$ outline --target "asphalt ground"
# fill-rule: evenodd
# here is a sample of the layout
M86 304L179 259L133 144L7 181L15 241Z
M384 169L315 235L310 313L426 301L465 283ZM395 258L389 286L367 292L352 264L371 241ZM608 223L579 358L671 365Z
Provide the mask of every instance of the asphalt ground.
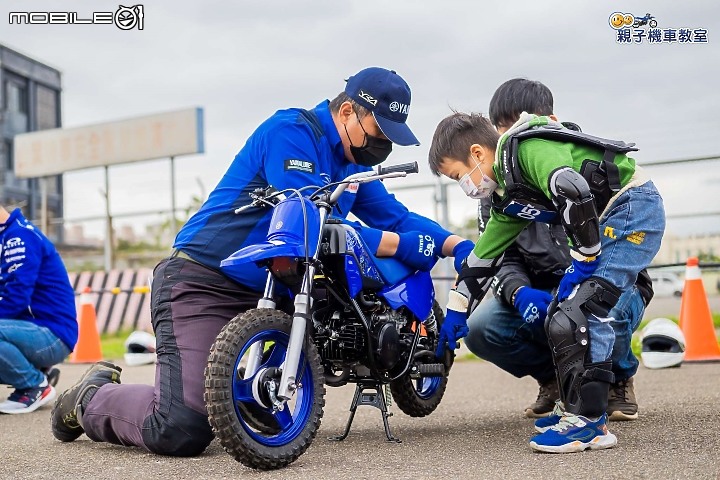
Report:
M378 410L367 406L360 407L349 437L343 442L330 442L326 437L340 433L344 426L353 392L352 387L328 388L325 415L318 436L305 454L285 470L266 472L253 471L234 461L215 440L202 456L191 458L165 457L147 453L141 449L94 443L85 436L67 445L55 440L50 432L50 407L46 406L30 414L0 416L1 479L228 479L251 478L275 479L298 478L321 479L352 478L405 479L457 478L490 479L681 479L720 479L720 364L684 364L680 368L661 370L640 369L636 377L636 390L640 405L640 418L632 422L612 422L609 429L618 436L618 446L610 450L561 455L533 453L527 443L533 432L532 422L521 413L537 392L533 379L516 379L488 363L480 361L461 361L453 367L445 398L433 414L423 419L409 418L391 406L395 414L390 420L393 433L404 441L400 444L386 443ZM122 377L124 383L152 383L155 366L125 367ZM63 365L59 388L66 388L78 379L87 366Z
M242 466L225 453L216 440L203 455L193 458L162 457L139 449L92 442L85 436L68 445L55 440L50 432L50 406L26 415L0 415L0 479L135 479L156 478L172 480L191 479L286 479L291 477L314 479L358 478L397 479L653 479L720 479L720 363L708 364L685 363L679 368L652 371L640 366L635 387L640 406L640 418L632 422L612 422L609 429L618 436L618 446L609 450L560 455L533 453L527 443L533 433L532 421L523 416L524 407L534 400L538 388L532 378L517 379L484 361L459 361L453 368L445 397L435 413L421 420L408 417L392 406L394 415L390 420L393 433L404 441L400 444L386 443L379 411L366 405L359 408L349 437L343 442L330 442L326 437L340 433L346 423L353 387L328 388L325 413L319 434L307 452L286 469L262 473ZM153 383L154 366L126 367L121 377L124 383ZM58 390L66 389L82 375L87 365L63 364ZM0 389L0 396L8 395L10 390Z

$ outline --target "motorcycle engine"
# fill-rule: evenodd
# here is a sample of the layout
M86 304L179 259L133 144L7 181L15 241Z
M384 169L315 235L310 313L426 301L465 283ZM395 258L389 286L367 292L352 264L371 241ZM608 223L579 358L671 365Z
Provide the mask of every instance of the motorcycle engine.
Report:
M332 315L324 330L316 332L315 339L323 359L335 363L350 363L359 362L364 363L368 355L367 340L362 323L347 312L336 311ZM379 368L391 370L398 362L401 354L401 346L399 330L408 321L402 313L387 308L385 312L369 314L372 345L375 362Z
M394 367L400 359L400 337L398 331L405 322L405 317L393 310L389 310L385 313L373 315L373 335L375 342L375 352L381 366L388 370Z
M361 323L353 319L341 318L341 312L335 312L330 319L329 323L323 330L316 333L315 338L321 357L326 360L339 363L350 363L359 361L366 356L366 337L364 333L364 329Z

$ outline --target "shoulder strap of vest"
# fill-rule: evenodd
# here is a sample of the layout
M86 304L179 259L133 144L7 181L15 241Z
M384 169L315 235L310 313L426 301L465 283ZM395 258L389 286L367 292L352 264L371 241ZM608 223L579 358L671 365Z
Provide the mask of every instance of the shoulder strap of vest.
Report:
M530 138L539 138L556 141L576 143L596 148L603 151L603 159L601 163L601 170L607 175L610 191L615 192L619 191L621 187L618 169L614 162L615 155L619 153L626 153L638 150L633 143L627 143L623 141L606 139L590 135L583 132L564 128L558 128L543 126L537 126L513 135L507 139L506 144L509 148L513 158L508 162L519 172L519 165L517 157L517 150L519 141ZM504 161L505 166L509 163Z
M550 140L570 142L587 145L593 147L604 150L610 150L615 153L625 153L638 150L633 143L627 143L623 141L606 139L590 135L583 132L572 130L565 128L557 128L545 126L537 126L513 135L520 140L528 138L542 138Z

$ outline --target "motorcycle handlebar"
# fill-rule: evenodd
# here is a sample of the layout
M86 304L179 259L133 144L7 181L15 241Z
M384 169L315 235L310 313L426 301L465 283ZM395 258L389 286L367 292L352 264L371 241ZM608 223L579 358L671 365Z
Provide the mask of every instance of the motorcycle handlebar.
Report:
M235 214L239 214L251 208L252 208L256 206L253 204L250 204L243 206L236 209L234 211Z
M382 175L392 173L404 173L408 174L413 173L418 173L419 171L417 162L413 162L409 163L401 164L384 168L384 167L378 165L378 175Z

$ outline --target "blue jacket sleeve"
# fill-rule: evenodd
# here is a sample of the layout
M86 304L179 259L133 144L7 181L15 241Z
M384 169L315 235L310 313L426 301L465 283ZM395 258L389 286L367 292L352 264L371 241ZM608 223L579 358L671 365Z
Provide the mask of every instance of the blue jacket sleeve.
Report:
M310 185L322 186L320 154L314 135L306 125L300 124L285 124L271 131L267 132L264 140L265 144L264 174L268 183L279 190L290 188L298 189ZM311 194L312 190L302 192L306 195Z
M412 231L418 231L432 235L437 245L442 246L446 240L452 233L446 230L436 222L428 218L409 211L405 206L386 190L384 185L379 180L359 185L356 201L352 208L352 212L361 220L368 225L376 229L400 233Z
M41 239L31 231L21 228L8 232L5 236L0 263L0 270L2 274L2 281L0 287L0 318L15 319L21 318L23 313L32 313L30 306L32 297L38 277L43 253L43 248Z

